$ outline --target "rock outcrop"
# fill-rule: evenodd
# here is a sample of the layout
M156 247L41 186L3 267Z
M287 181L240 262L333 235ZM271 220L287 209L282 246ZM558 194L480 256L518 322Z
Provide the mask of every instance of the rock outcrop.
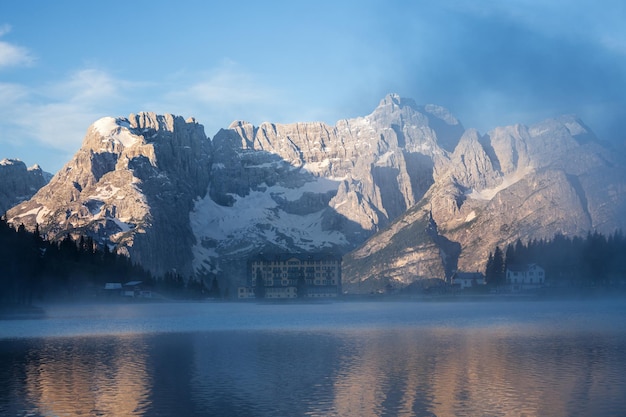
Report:
M0 191L0 215L3 215L7 210L16 205L31 198L34 194L50 180L51 176L49 173L45 172L37 165L27 168L23 161L12 159L4 159L0 161Z
M204 196L208 185L211 149L211 143L206 137L202 126L192 119L186 121L180 117L169 115L161 116L151 113L140 113L126 118L103 118L94 123L88 130L80 150L51 180L30 199L9 211L6 216L13 224L22 223L32 228L38 223L42 233L50 239L61 238L67 234L92 236L96 242L112 247L115 251L129 255L133 261L145 266L158 275L176 268L181 273L191 274L192 247L194 240L189 218L194 199Z

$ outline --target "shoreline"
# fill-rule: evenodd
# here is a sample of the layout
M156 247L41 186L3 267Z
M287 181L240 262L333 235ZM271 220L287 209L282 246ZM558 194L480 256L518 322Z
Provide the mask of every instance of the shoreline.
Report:
M5 305L0 305L0 320L32 319L45 318L46 314L45 310L39 306L33 305L11 304Z

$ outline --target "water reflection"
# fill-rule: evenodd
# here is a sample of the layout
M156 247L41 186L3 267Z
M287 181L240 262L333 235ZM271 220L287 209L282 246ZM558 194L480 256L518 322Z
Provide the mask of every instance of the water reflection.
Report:
M437 416L471 416L482 415L505 416L562 416L617 415L626 409L625 389L626 378L621 371L626 365L624 354L625 341L622 336L619 341L601 336L573 334L544 335L510 334L505 330L435 330L409 333L388 331L375 332L362 340L361 349L355 352L351 364L344 366L334 382L335 408L337 415L388 416L400 415Z
M140 337L131 336L108 338L88 338L69 342L65 339L51 339L40 345L33 346L29 352L25 370L26 398L35 408L30 412L48 416L87 416L91 415L112 416L142 416L148 404L149 393L149 378L146 368L146 345Z
M489 317L498 317L487 325L475 325L473 321L453 326L454 320L412 319L361 322L360 327L308 325L275 328L217 329L127 335L123 334L0 340L0 415L25 416L204 416L215 415L242 416L523 416L616 416L626 409L626 331L622 324L605 326L611 314L624 323L625 314L602 310L601 314L588 312L583 322L562 320L563 315L541 314L548 319L527 320L527 316L498 316L487 311ZM409 307L428 312L428 306L384 305L388 317L404 317ZM189 315L189 320L228 320L223 316L210 316L205 310L204 315ZM311 322L311 309L305 308L293 322ZM502 305L480 306L484 310L500 311ZM282 308L274 320L287 320ZM287 306L296 315L298 306ZM275 318L265 310L268 322ZM183 313L176 320L188 320Z
M481 415L504 416L558 416L615 415L626 407L626 377L619 371L626 366L623 350L626 345L624 338L614 339L603 336L512 334L505 330L397 329L330 333L282 333L224 334L217 337L202 334L194 339L194 371L192 389L193 402L200 415L218 414L228 409L229 415L385 416L472 416Z
M226 332L219 334L206 334L195 337L194 374L192 394L202 415L218 415L228 409L230 415L330 415L332 410L333 378L341 364L342 355L348 348L351 341L321 333L293 332Z

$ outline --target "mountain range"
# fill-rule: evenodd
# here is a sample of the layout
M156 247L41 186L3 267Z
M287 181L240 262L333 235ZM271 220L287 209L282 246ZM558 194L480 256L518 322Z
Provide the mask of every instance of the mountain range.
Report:
M8 200L7 220L33 229L36 223L48 239L86 235L141 264L157 275L175 270L186 277L219 278L221 288L233 288L247 281L246 261L255 254L279 252L334 252L344 255L343 282L347 292L368 292L390 284L401 287L429 278L448 279L455 271L483 271L490 251L517 240L548 239L558 233L571 236L597 231L608 234L624 228L626 209L626 164L623 155L601 140L576 116L562 116L530 126L516 125L496 128L482 135L474 129L466 129L445 107L419 104L391 93L368 116L341 120L333 126L319 122L284 124L263 123L258 126L238 120L209 139L196 119L150 113L100 119L88 128L83 144L73 158L32 196L16 190L29 198Z

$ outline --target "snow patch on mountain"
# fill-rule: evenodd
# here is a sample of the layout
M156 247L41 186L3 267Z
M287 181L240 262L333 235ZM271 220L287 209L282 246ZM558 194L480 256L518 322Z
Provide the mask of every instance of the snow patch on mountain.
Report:
M232 206L221 206L214 202L208 195L204 198L196 201L194 208L190 215L190 221L196 237L200 240L208 238L218 241L226 241L232 239L249 239L253 235L262 235L267 238L276 238L280 234L294 239L294 243L304 248L324 247L326 243L347 244L344 236L339 232L322 230L322 211L304 215L290 214L281 209L272 195L283 194L284 189L280 187L268 187L267 192L253 191L244 197L233 194L235 202ZM293 193L301 191L295 189Z
M503 177L502 182L498 186L491 188L480 190L473 189L465 195L472 199L485 201L489 201L493 199L499 192L513 185L518 182L533 171L532 167L527 167L511 174Z
M42 223L48 216L48 215L51 211L46 207L41 207L37 213L36 220L38 224Z
M89 197L95 200L104 200L111 199L114 195L118 199L123 199L125 196L115 195L122 189L108 184L105 186L100 186L96 188L96 194Z
M211 199L209 193L202 199L196 200L193 210L190 214L190 223L197 242L193 249L195 270L203 268L215 271L215 266L205 260L222 255L234 256L243 253L251 253L260 249L268 242L286 251L293 251L296 247L303 251L317 251L325 247L348 246L349 242L343 234L337 231L324 229L323 224L324 209L306 214L297 214L289 213L282 208L279 201L296 201L306 193L322 193L336 190L339 185L336 181L320 178L316 181L309 182L300 188L288 188L280 185L270 186L262 184L257 191L252 191L245 196L233 194L234 203L230 206L221 206Z
M120 143L125 147L129 147L138 142L140 138L130 132L130 125L127 120L119 119L121 118L105 117L95 122L92 126L106 141L112 141Z
M110 220L114 222L120 230L120 234L128 231L132 229L134 227L133 226L129 224L124 222L120 219L113 217L108 216L106 220Z
M41 208L42 207L36 207L32 209L21 214L21 216L25 217L27 216L34 215L38 214Z

